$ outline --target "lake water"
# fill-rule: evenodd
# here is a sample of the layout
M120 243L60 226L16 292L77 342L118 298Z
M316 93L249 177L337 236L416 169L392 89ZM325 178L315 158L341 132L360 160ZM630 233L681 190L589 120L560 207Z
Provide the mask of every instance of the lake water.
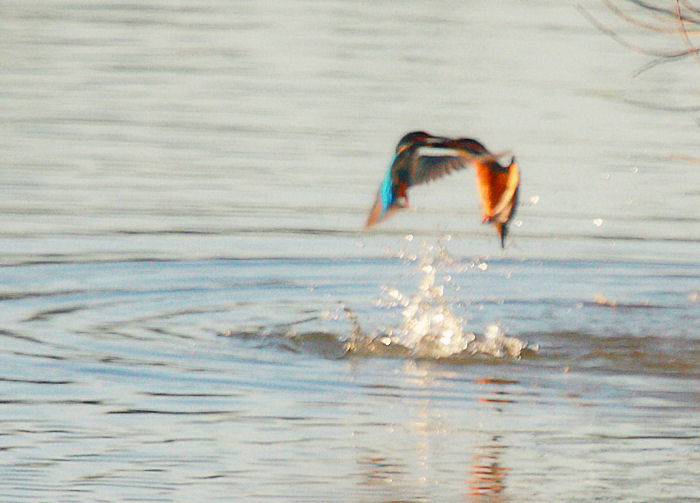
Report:
M594 27L573 2L467 1L408 2L386 1L49 1L3 0L0 8L0 501L302 501L395 502L456 501L699 501L700 493L700 66L686 58L633 75L653 58L628 51ZM491 150L514 150L522 170L521 202L504 252L492 227L483 225L470 171L412 191L413 210L394 216L371 232L360 231L397 139L413 129L481 139ZM600 3L584 1L587 12L641 46L683 48L683 41L624 24Z

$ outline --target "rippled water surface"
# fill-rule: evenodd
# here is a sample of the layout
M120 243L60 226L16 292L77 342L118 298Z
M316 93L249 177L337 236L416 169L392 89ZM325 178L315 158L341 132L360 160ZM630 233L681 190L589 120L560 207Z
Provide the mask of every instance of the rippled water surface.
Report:
M674 501L700 500L700 111L700 68L691 58L642 69L651 59L629 51L597 29L572 2L529 2L173 1L6 1L0 5L0 494L0 501ZM504 252L492 228L481 225L472 172L411 191L413 210L398 214L368 234L360 229L398 137L412 129L478 138L493 150L514 150L522 170L521 203ZM652 47L683 47L683 40L625 24L603 5L581 1L584 11L635 43Z

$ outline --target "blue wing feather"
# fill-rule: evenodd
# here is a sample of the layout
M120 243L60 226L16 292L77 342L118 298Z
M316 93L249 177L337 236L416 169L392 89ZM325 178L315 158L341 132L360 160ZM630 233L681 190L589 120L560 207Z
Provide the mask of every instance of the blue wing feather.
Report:
M380 195L382 204L382 210L381 214L383 215L393 202L394 200L394 195L392 189L392 167L397 156L395 155L386 173L379 190Z

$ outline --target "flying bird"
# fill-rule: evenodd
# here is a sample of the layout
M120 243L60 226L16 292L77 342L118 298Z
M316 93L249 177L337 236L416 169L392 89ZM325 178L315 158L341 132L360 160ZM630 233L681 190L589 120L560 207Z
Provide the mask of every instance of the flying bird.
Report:
M407 192L410 187L434 180L457 170L473 166L476 174L478 192L482 208L482 222L494 225L501 239L501 246L504 247L510 220L514 213L517 202L520 174L514 156L506 168L497 161L507 153L492 154L478 141L466 138L451 138L431 135L422 131L415 131L407 134L398 142L392 162L381 183L374 203L366 221L365 230L382 221L398 210L410 207Z

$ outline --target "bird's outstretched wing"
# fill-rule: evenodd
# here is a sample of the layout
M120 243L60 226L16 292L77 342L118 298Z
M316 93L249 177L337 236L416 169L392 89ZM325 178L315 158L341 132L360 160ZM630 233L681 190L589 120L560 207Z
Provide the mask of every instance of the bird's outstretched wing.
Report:
M461 138L459 139L452 139L425 147L419 148L411 169L411 185L426 183L461 169L469 167L473 163L478 162L489 167L492 171L502 173L507 172L507 168L505 168L498 163L498 159L508 153L491 154L481 143L473 139Z
M432 147L423 149L426 153L420 152L416 157L412 166L410 180L412 185L427 183L461 169L467 168L471 163L455 153L457 152ZM443 150L443 153L437 152L439 150Z

